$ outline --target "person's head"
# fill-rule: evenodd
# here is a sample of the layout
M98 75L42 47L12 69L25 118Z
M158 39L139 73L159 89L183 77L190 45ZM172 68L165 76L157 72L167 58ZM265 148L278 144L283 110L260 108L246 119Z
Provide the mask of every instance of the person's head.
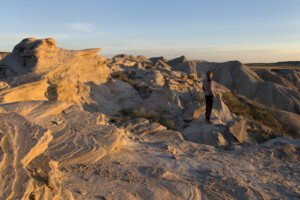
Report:
M208 71L207 74L206 72L207 78L212 79L213 74L212 71Z

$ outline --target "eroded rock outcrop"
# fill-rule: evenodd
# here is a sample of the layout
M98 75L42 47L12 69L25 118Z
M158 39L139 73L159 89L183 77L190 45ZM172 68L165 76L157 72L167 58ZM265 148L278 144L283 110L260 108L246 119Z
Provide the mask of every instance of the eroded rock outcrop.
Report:
M125 123L121 126L124 130L129 131L134 134L140 136L149 136L155 138L164 138L170 140L176 140L183 141L184 139L182 136L182 134L178 132L170 130L167 130L167 128L157 123L149 123L149 121L141 118L139 119L132 120L130 121Z
M201 144L207 144L215 146L224 146L228 144L228 141L224 138L223 134L224 135L226 131L226 127L221 125L220 126L212 125L201 122L198 121L200 120L195 120L190 123L188 127L184 129L182 133L187 139L187 140L195 142Z
M238 120L240 121L235 121L231 123L230 123L228 128L231 135L232 134L240 143L244 143L246 141L247 135L248 134L247 131L247 127L245 125L246 121L244 120Z
M123 144L122 138L124 134L123 130L107 124L104 116L98 113L90 113L85 111L81 111L73 107L71 107L63 111L61 115L52 116L49 118L43 119L40 123L44 123L44 126L49 125L47 127L52 131L53 139L48 148L48 154L53 160L61 162L63 165L76 164L90 164L96 162L109 153L115 150ZM52 123L46 123L47 121Z
M0 61L2 59L10 53L8 52L0 52Z
M266 82L261 79L256 73L247 67L238 62L230 62L226 63L217 65L214 70L214 80L219 83L225 86L230 90L234 90L250 99L254 99L257 98L259 102L263 104L268 106L273 105L278 108L282 110L288 111L300 114L300 96L298 92L282 85L272 82Z
M1 199L27 199L35 197L35 199L52 199L61 197L62 193L67 193L67 191L63 191L60 184L60 176L57 171L57 163L49 159L42 161L47 167L47 171L40 162L39 170L33 173L36 168L32 169L32 163L45 152L53 137L51 134L50 130L41 127L33 124L21 116L15 113L0 113L0 156L1 160L0 165L0 171L1 175L0 180L1 184L0 185L1 189L0 196ZM46 170L43 175L44 181L40 181L39 176L42 170ZM43 190L43 192L38 192L38 190Z
M129 85L119 81L107 83L111 70L106 65L107 59L97 54L101 49L74 50L66 50L56 47L56 41L53 39L48 39L38 40L34 38L25 39L14 48L13 52L0 62L1 74L1 79L9 86L0 91L1 99L1 103L7 103L36 100L47 101L55 101L57 100L80 106L89 111L101 111L107 114L113 114L128 104L133 105L139 101L136 91ZM111 104L104 107L105 102Z
M84 100L89 102L89 88L83 84L93 78L97 84L105 82L108 75L108 70L103 63L107 59L96 54L101 49L94 49L78 51L69 51L56 47L56 41L53 39L38 40L34 38L28 38L30 39L25 39L14 48L13 52L1 60L0 64L2 81L3 79L11 86L11 90L1 91L2 103L6 103L31 100L61 100L77 104L81 104Z
M202 105L200 102L195 101L193 102L187 106L183 114L183 120L190 120L198 118L200 115L201 114L205 113L205 106L203 102L202 101Z
M195 73L200 77L205 77L205 73L209 70L213 71L213 80L228 88L230 90L234 90L240 94L243 95L252 100L257 99L261 103L267 106L271 106L272 105L279 109L300 114L299 78L299 73L296 69L284 70L277 70L255 69L253 70L237 61L233 61L222 63L216 63L199 60L188 61L185 57L181 57L167 63L171 65L173 70L184 72L188 74Z
M292 94L297 87L297 73L293 71L286 75L270 72L255 73L238 62L218 63L211 63L204 61L188 61L185 56L168 61L162 57L148 59L142 56L119 55L110 60L98 55L98 49L71 51L56 47L56 41L52 39L39 40L29 37L16 46L13 52L0 61L0 173L0 198L7 199L215 199L223 198L234 199L265 199L299 197L299 141L288 138L278 138L260 145L251 134L247 134L248 123L254 122L231 112L222 100L222 93L231 89L247 92L254 98L260 95L260 86L270 86L275 95L287 94L282 105L285 111L296 107L284 105L287 101L296 103L297 95ZM201 88L203 79L207 70L213 70L216 77L216 95L212 118L214 124L205 123L204 115L205 101ZM278 121L289 131L297 136L299 129L297 114L264 106L265 111L279 116ZM260 124L260 130L265 130L265 134L272 133L272 128ZM130 110L126 115L120 114ZM292 83L296 87L289 87Z

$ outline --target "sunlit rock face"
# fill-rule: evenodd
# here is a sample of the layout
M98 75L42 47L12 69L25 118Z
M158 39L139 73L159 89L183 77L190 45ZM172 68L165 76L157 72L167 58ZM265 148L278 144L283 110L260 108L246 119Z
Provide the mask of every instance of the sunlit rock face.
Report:
M10 114L0 113L0 171L1 175L0 179L1 181L0 188L1 186L0 199L28 199L34 192L34 188L33 181L39 178L32 175L32 171L30 171L29 166L34 159L44 153L53 137L51 134L50 130L35 125L16 113L8 113ZM50 160L44 164L48 164L49 168L46 174L44 174L44 178L48 178L55 182L59 181L52 174L54 169L50 165L55 163L50 163ZM40 188L43 188L49 192L46 199L51 199L48 197L56 197L55 191L51 191L46 182L43 183L41 183ZM54 190L60 191L61 189L59 184Z
M100 49L77 50L79 51L66 50L56 47L56 41L53 39L48 39L38 40L34 38L25 39L14 48L13 52L0 62L1 78L5 82L7 90L1 90L1 103L7 103L36 100L51 101L57 100L81 106L90 111L102 111L109 114L113 114L122 108L126 104L134 105L135 101L139 100L134 89L130 86L119 81L107 84L107 81L111 70L106 65L107 59L97 54ZM110 103L110 105L104 106L104 102ZM111 108L115 105L119 106L116 108ZM126 90L126 95L121 92ZM122 97L122 102L119 101Z
M2 59L10 53L11 52L0 52L0 61Z
M278 129L266 121L279 122L287 136L300 137L300 119L298 114L299 96L299 70L275 71L264 69L252 69L237 61L222 63L214 63L201 60L189 60L184 56L169 60L163 57L150 58L122 54L109 59L97 54L102 49L66 50L58 47L54 39L42 39L28 38L18 43L10 54L0 54L0 199L206 199L287 199L300 197L299 182L300 141L289 137L279 137ZM213 70L215 85L215 99L211 119L213 124L205 123L205 97L202 90L202 83L208 70ZM257 121L256 116L240 114L232 110L232 104L236 106L250 105L258 108L254 114L261 115L260 111L267 113L266 120ZM229 90L234 90L239 99L243 99L242 104L232 101L231 104L224 98Z

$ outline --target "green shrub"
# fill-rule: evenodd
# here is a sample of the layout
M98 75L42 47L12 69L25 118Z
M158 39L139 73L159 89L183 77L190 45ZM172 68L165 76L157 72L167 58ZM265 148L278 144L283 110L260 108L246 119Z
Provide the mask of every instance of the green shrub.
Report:
M172 120L160 115L154 111L146 112L147 111L143 108L139 109L135 109L129 108L131 109L124 108L120 110L118 116L120 120L120 122L124 122L132 120L138 118L143 118L149 120L150 123L158 123L166 127L167 129L172 130L176 130L176 128L175 124Z
M129 80L130 79L135 79L136 75L136 72L134 71L125 71L125 73Z
M256 122L254 123L265 125L273 129L273 132L263 136L272 138L276 136L281 136L286 135L286 133L282 127L282 126L269 111L265 110L258 102L258 99L254 99L253 101L247 100L246 98L239 95L235 92L231 92L225 91L222 96L222 99L232 113L234 113L239 116L243 116L254 121Z
M201 94L196 94L194 98L194 100L200 103L203 102L205 102L205 96Z
M154 70L154 67L150 65L148 65L144 67L146 68L144 69L150 70Z
M224 92L222 96L222 99L224 102L228 107L230 111L234 113L238 116L247 116L247 115L250 111L250 109L251 108L247 107L245 103L240 101L236 98L236 96L235 92Z
M138 92L140 96L144 99L149 98L152 93L154 90L153 88L148 85L144 84L146 83L140 82L136 82L133 86Z
M167 118L163 116L162 115L159 119L158 123L159 123L164 126L168 128L166 129L173 130L177 130L177 129L174 122L170 119Z
M135 83L131 80L133 75L130 73L126 72L124 73L120 72L115 74L114 75L113 73L112 78L121 80L133 86L134 84Z

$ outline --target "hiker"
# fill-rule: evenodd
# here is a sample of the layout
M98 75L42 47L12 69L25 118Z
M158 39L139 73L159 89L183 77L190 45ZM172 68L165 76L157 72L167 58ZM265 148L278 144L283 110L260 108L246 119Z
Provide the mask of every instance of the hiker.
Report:
M203 85L202 88L204 92L205 96L206 104L206 111L205 115L206 119L206 122L212 124L212 121L210 119L213 106L214 100L214 95L215 97L214 90L214 83L212 79L213 75L212 71L208 71L206 75L207 75L207 78L203 81Z

